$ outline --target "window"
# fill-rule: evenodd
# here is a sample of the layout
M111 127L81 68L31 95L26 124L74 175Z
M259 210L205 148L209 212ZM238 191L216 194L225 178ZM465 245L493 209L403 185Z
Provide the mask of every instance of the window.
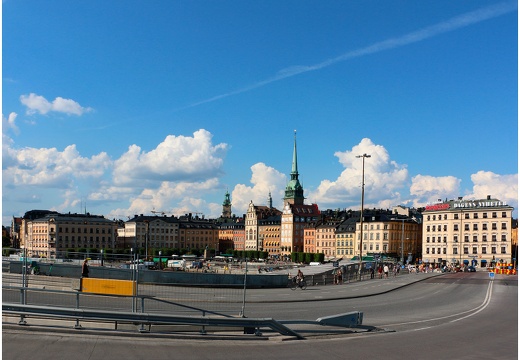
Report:
M493 234L492 237L492 241L496 242L497 240L496 234Z
M507 230L507 223L503 222L502 225L502 230Z
M502 234L501 239L502 241L506 241L507 239L507 235L506 234Z
M456 235L454 235L453 240L454 242L458 242L458 236Z
M485 212L481 215L483 215L483 218L487 218L488 217L486 212Z
M482 230L487 230L487 225L485 222L482 226Z
M483 234L482 237L482 241L486 242L487 240L487 234Z
M483 253L481 254L486 254L487 252L487 248L485 247L483 247L481 252Z
M454 255L458 254L458 249L455 247L453 247L453 253Z
M498 253L496 251L496 247L492 247L491 249L491 253L494 254Z
M469 254L469 250L466 246L464 249L464 254Z
M465 224L464 226L464 230L467 231L469 231L469 224Z
M454 224L454 231L458 231L459 229L458 224Z
M507 216L506 217L506 212L502 212L502 218L506 218Z
M470 236L466 235L464 237L464 242L469 242L469 237Z
M473 224L473 230L478 231L478 224Z
M428 237L430 236L426 237L426 242L429 243L430 241L430 237Z
M474 213L474 219L478 219L478 213Z
M454 214L454 218L455 220L459 219L459 215L458 217L459 214Z
M472 250L472 254L477 254L478 248L477 247L473 247Z
M473 235L473 242L478 242L478 236L477 235Z
M496 212L492 212L492 216L493 218L497 218L497 213Z
M471 218L470 217L470 214L468 213L466 213L464 218L467 219Z

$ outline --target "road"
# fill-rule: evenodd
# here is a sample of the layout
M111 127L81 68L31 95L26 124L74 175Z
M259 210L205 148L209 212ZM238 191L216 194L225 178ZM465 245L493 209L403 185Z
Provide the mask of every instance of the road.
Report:
M318 287L302 292L276 289L256 290L249 293L250 300L247 307L247 317L271 317L277 319L308 319L355 310L364 311L363 324L376 327L381 330L368 333L310 337L306 340L282 341L276 336L269 340L235 338L224 341L184 340L148 336L144 334L130 338L102 334L80 336L78 332L60 333L45 333L7 329L3 330L3 357L7 359L19 359L36 358L44 360L73 357L78 360L87 359L143 359L149 357L155 359L278 359L282 358L315 359L319 358L336 359L376 357L386 359L401 359L405 358L422 359L518 359L518 302L517 277L498 276L492 283L485 272L449 274L430 278L394 291L372 296L355 297L356 292L360 293L370 286L387 286L392 281L403 281L398 279L333 286L317 291ZM304 301L294 302L286 297L315 297ZM262 294L267 294L269 299L261 298ZM349 293L351 298L341 297ZM374 293L382 292L374 288Z

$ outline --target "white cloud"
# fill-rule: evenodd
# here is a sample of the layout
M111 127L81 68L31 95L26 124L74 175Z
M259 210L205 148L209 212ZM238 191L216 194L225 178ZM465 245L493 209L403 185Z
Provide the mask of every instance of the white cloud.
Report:
M405 187L408 177L408 171L405 165L400 165L391 159L386 149L380 145L375 145L369 138L363 138L359 144L354 146L352 150L343 152L339 151L334 154L345 168L336 180L324 179L316 189L310 192L308 197L323 208L332 207L359 207L363 167L363 159L356 157L365 154L371 156L364 159L365 191L365 199L368 206L371 201L374 205L391 201L400 203L400 196L398 189Z
M270 192L273 199L273 206L281 210L283 204L282 200L286 183L286 176L282 173L273 168L268 166L263 163L258 163L251 166L252 176L250 181L253 186L248 186L244 184L237 184L231 194L232 202L232 212L239 216L246 212L248 206L251 200L256 205L267 205L268 197Z
M2 113L2 132L4 133L8 131L8 130L12 130L15 134L19 134L19 130L15 122L17 115L15 112L11 112L7 118L6 119Z
M46 114L52 111L63 113L70 115L80 115L93 110L91 107L83 107L75 101L70 99L65 99L61 97L57 97L54 101L50 102L44 97L31 92L29 95L21 95L20 98L21 103L27 107L27 114L30 115L37 113Z
M518 174L510 175L501 175L486 171L480 171L471 175L471 179L474 185L471 193L465 195L464 198L479 199L485 199L489 194L492 198L496 198L507 203L517 209L518 205Z
M111 165L111 161L106 153L101 153L90 158L82 157L77 150L75 145L68 145L62 153L55 148L44 148L40 149L32 148L24 148L19 150L11 148L4 150L9 158L8 165L3 167L3 181L11 186L21 186L26 185L61 188L71 186L75 178L100 178Z
M416 207L422 207L429 203L436 203L439 199L444 200L456 199L460 194L460 180L453 176L436 177L427 175L418 175L412 178L412 184L410 188L410 194L414 197L413 204Z
M199 181L221 175L224 158L227 148L227 144L220 144L213 146L212 141L212 134L202 129L195 132L192 137L170 135L152 151L146 152L136 145L130 146L127 152L115 161L114 174L114 183L118 185L126 185L138 182L145 185L152 181Z
M203 199L204 195L210 193L214 189L219 187L219 183L217 177L200 182L162 182L158 188L145 188L138 193L131 196L129 207L125 209L120 208L112 211L110 216L117 217L124 215L132 216L135 214L150 214L152 210L161 212L162 211L169 215L182 215L189 212L204 212L206 216L208 215L205 211L208 205ZM111 188L112 192L117 191L119 187ZM102 191L98 194L96 194L96 198L100 198L99 194L106 192ZM177 204L173 208L172 204ZM136 190L136 188L127 188Z

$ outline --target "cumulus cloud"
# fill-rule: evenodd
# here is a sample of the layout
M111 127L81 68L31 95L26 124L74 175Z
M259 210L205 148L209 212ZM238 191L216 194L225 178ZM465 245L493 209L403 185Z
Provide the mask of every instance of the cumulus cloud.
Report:
M189 212L202 212L209 205L203 200L203 196L219 186L218 178L212 178L201 182L172 182L164 181L156 188L146 188L135 194L130 197L130 203L128 208L120 208L112 211L110 216L119 217L120 215L131 216L135 214L150 214L151 210L159 211L163 211L167 214L176 215L182 215ZM91 198L101 199L100 194L105 194L109 190L113 193L119 191L119 187L114 187L100 192ZM171 204L177 204L174 208ZM137 188L126 188L129 190Z
M441 199L441 200L450 199L454 199L460 196L460 184L461 180L453 176L436 177L427 175L418 175L412 178L412 184L410 188L410 194L414 197L413 204L416 207L422 207L429 203L434 203Z
M8 157L7 166L4 165L3 174L4 182L13 186L22 186L26 185L50 187L63 187L70 186L73 182L73 178L101 177L110 166L111 162L107 154L103 152L90 158L82 157L77 150L75 145L69 145L61 152L55 148L24 148L19 150L11 148L5 149L4 157Z
M221 176L227 144L212 145L212 134L203 129L195 132L192 137L170 135L154 149L148 152L144 151L137 145L130 146L127 152L115 161L113 177L115 185L124 185L154 181L184 181L189 180L198 181Z
M4 133L10 130L14 132L15 134L19 134L19 130L15 122L17 115L15 112L11 112L7 118L2 114L2 132Z
M480 171L470 176L473 183L473 187L472 192L465 195L465 197L475 199L485 199L489 194L492 198L496 198L516 208L518 207L518 174L510 175L501 175L486 171Z
M55 112L64 113L70 115L77 115L79 116L94 109L87 107L83 107L78 103L71 99L66 99L58 96L54 101L50 102L44 97L31 92L29 95L21 95L20 98L21 103L27 107L26 114L31 115L38 113L44 115L50 112Z
M282 173L271 167L263 163L258 163L251 166L252 177L250 181L253 186L249 186L244 184L237 184L231 194L232 198L233 210L237 215L241 215L247 211L248 204L252 201L256 205L267 205L268 196L270 192L273 199L273 206L281 209L283 196L286 183L286 176Z
M349 150L343 152L339 151L334 154L345 168L336 180L323 179L316 190L310 192L309 198L322 206L358 207L362 177L363 159L356 157L364 154L371 155L365 159L365 198L367 202L378 203L390 200L399 203L401 194L397 191L405 186L408 178L408 171L405 165L401 165L390 159L388 152L383 146L374 144L369 138L363 138L360 143Z

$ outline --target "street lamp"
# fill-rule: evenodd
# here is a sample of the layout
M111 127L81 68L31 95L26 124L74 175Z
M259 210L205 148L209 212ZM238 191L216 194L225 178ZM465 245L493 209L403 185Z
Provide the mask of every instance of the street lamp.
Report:
M364 196L364 170L365 158L369 158L372 156L365 153L366 154L356 156L356 158L362 158L362 186L361 201L360 222L360 245L359 243L360 249L359 270L359 278L361 281L362 271L362 252L363 230L363 218Z
M103 256L104 250L102 249L100 250L101 256L101 265L103 268L103 263L104 261Z
M162 264L161 260L162 252L160 249L158 253L159 255L159 270L162 270Z

